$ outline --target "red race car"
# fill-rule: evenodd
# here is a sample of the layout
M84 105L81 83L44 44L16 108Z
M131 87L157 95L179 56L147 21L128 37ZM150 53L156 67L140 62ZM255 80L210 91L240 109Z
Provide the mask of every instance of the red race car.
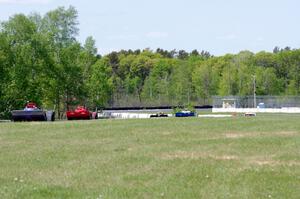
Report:
M83 106L79 106L73 111L67 111L66 114L68 120L88 120L93 118L93 113L88 110L88 109Z

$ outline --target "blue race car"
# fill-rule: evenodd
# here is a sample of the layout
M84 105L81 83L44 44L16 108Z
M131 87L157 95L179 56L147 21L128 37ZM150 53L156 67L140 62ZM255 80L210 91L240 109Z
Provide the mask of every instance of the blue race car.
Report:
M195 112L189 111L179 111L181 112L176 112L175 115L175 117L192 117L196 116Z

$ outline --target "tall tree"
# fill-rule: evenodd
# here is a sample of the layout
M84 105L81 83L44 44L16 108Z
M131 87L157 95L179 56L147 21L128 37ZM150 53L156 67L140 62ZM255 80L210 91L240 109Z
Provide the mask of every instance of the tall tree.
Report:
M73 66L76 67L74 62L79 60L74 58L79 56L78 51L78 45L76 41L76 37L78 34L79 29L78 28L77 12L74 7L70 6L69 8L60 7L54 10L49 12L43 17L41 30L46 34L50 35L51 42L51 50L53 53L54 61L53 76L52 83L55 95L55 102L57 109L58 117L61 117L61 109L65 110L69 108L70 101L68 89L64 86L70 81L70 74L68 77L64 77L65 71L70 70L74 70L69 67ZM70 49L75 50L75 53L71 52ZM77 95L76 98L83 98ZM70 55L76 56L71 58ZM81 86L77 86L78 90ZM78 62L75 64L79 64ZM85 95L84 93L81 94Z
M92 66L92 70L90 78L88 83L89 95L90 100L92 104L92 106L99 107L104 107L108 105L111 99L111 97L113 90L112 68L109 63L110 62L108 57L104 57L103 59L99 60Z
M39 76L43 62L41 54L41 50L39 47L40 42L36 27L34 23L27 17L24 15L20 14L12 17L7 22L3 23L3 34L7 39L9 51L6 47L9 58L9 68L6 72L7 82L6 94L7 98L6 100L10 103L10 106L17 107L21 107L28 100L33 100L37 102L37 103L41 103L42 100L40 96L42 95L41 90L38 86L40 78Z
M195 87L195 92L198 98L202 98L205 104L209 102L207 100L211 98L212 96L217 94L218 85L219 79L219 73L216 66L215 68L211 62L205 61L207 62L203 62L194 70L193 74L192 79L193 86Z

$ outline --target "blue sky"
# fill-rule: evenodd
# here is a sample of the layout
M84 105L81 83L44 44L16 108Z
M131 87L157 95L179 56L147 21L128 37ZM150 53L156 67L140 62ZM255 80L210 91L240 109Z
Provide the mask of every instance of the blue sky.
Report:
M256 52L264 50L271 51L276 46L284 47L289 45L293 48L300 48L300 28L299 24L300 20L300 0L294 0L175 0L91 0L87 1L71 0L0 0L0 21L4 21L14 14L19 13L23 13L28 14L32 12L37 12L43 14L60 6L66 6L72 5L79 11L80 34L78 37L79 41L83 42L87 36L93 36L96 40L98 53L105 54L114 50L127 49L161 48L170 50L175 49L183 49L189 51L195 49L202 50L206 50L215 55L222 55L228 53L237 53L242 50L249 50Z

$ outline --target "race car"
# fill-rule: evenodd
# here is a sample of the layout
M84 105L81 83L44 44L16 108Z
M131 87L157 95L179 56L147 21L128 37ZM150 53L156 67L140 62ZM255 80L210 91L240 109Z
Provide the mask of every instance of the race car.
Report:
M12 121L54 121L55 119L55 112L51 110L47 111L40 109L37 106L34 102L28 102L23 110L14 110L11 112L12 116Z
M175 113L175 117L191 117L196 116L195 112L189 111L180 111Z
M88 109L83 106L79 106L73 111L67 111L66 114L68 120L86 120L93 119L91 118L97 119L97 114L89 111Z
M151 113L150 118L163 117L169 117L167 116L169 115L162 112L158 112L160 113L152 114Z

